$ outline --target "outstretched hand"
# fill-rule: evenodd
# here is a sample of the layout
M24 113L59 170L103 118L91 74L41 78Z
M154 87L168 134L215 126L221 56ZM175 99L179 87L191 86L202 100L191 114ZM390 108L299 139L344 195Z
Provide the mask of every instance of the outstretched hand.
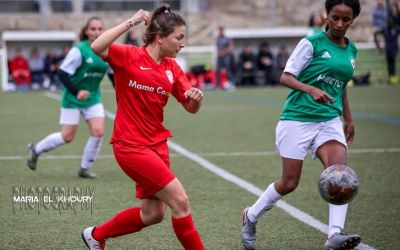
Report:
M199 103L200 102L202 101L203 97L203 93L200 89L192 87L184 93L184 95L188 100L192 100Z

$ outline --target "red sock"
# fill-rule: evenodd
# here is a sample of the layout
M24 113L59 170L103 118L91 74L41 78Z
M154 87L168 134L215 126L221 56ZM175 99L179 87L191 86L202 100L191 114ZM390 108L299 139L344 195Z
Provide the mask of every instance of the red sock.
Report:
M96 226L92 236L99 241L103 241L109 238L115 237L140 231L143 228L147 226L144 225L140 215L141 207L133 207L122 211L116 215L111 219L100 226Z
M186 250L204 250L204 246L203 245L200 237L194 225L191 214L187 216L182 218L173 218L172 216L172 223L174 231L177 237L183 246Z

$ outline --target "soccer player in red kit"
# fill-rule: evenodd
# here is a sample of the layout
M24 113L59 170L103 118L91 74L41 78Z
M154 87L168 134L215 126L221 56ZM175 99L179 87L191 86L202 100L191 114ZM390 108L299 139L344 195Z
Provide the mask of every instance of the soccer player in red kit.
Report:
M103 33L91 46L92 50L110 64L114 72L117 110L111 142L116 160L122 169L136 184L136 197L140 199L140 206L123 210L108 221L95 227L87 227L82 233L83 240L90 249L104 249L106 239L136 232L147 226L159 223L163 220L167 206L171 208L173 230L184 248L193 250L204 249L202 242L193 222L187 195L182 185L170 169L170 165L167 138L172 135L163 125L163 111L170 95L174 96L188 112L195 113L199 110L204 95L199 89L191 87L184 73L173 59L184 46L185 22L180 15L171 12L169 5L165 4L154 10L151 16L147 11L139 10L134 16L123 23ZM144 37L144 46L138 48L132 45L114 44L115 40L134 26L142 22L147 25Z

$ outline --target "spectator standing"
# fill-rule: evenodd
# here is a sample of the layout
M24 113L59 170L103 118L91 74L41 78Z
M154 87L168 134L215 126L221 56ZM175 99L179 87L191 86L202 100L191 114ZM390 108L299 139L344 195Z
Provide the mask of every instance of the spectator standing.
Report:
M216 39L217 54L216 75L216 88L232 89L235 87L234 80L233 70L234 60L234 45L233 40L225 36L225 27L221 26L217 29L219 30L218 35ZM224 68L227 78L227 82L224 86L221 81L221 72Z
M399 3L398 1L394 1L392 4L391 9L391 16L394 26L397 26L395 27L400 28L400 8Z
M399 32L399 27L395 25L394 21L395 21L393 17L389 17L388 20L386 28L384 29L385 47L385 51L387 63L388 71L389 83L393 85L394 85L398 83L398 78L396 74L396 58L398 53L399 47L398 42Z
M265 84L272 84L276 83L274 75L274 58L272 53L270 50L269 44L265 41L260 44L259 51L257 58L257 64L258 70L262 71L264 73L265 77Z
M387 10L386 10L384 0L377 0L376 3L377 3L374 9L372 14L373 20L373 29L374 27L373 36L376 48L380 51L382 49L379 42L379 36L383 37L384 33L384 29L387 22Z

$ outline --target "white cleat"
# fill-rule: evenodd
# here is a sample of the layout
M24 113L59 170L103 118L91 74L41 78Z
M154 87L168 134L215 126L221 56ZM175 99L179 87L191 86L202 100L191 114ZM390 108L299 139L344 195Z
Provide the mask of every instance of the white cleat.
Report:
M87 227L89 228L85 228L82 233L82 238L87 247L91 250L104 250L105 248L105 242L100 242L93 238L92 233L94 229L94 227Z

